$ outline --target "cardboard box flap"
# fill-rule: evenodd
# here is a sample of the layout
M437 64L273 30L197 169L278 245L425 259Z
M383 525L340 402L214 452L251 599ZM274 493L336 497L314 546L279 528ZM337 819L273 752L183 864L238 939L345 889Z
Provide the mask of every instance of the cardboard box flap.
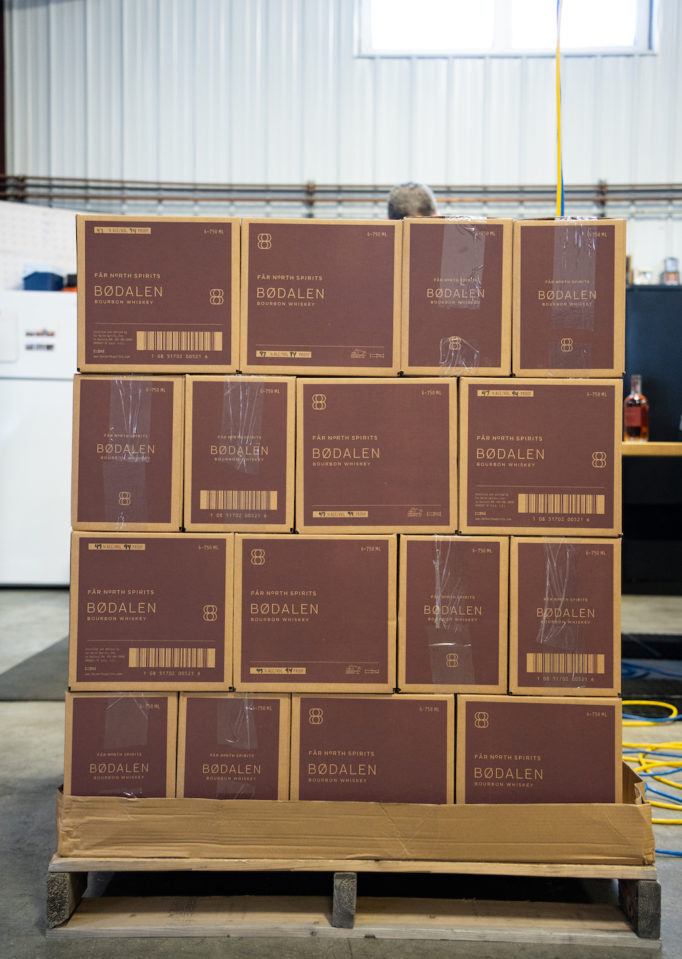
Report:
M66 857L241 858L436 861L638 864L647 865L655 861L650 805L636 801L615 805L589 804L494 806L456 806L361 803L242 801L65 797L60 791L57 797L58 853ZM629 777L631 798L637 786Z

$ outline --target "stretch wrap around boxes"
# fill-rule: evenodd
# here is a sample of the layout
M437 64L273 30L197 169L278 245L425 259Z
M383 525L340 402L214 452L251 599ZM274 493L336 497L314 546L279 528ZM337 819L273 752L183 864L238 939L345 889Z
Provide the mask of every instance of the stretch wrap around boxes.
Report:
M401 368L408 374L433 375L509 375L511 362L511 268L512 220L420 217L403 220L402 350Z
M177 694L103 693L66 693L66 721L64 795L141 798L175 797L177 722Z
M400 555L398 686L403 692L473 692L502 693L507 692L508 543L505 537L401 536Z
M290 696L286 694L196 693L180 693L179 705L177 797L243 800L285 800L289 799Z
M74 379L74 410L72 488L72 527L83 530L178 531L182 524L183 492L183 466L184 378L177 376L120 375L76 375Z
M294 523L294 468L295 378L189 376L187 382L185 473L185 528L189 530L242 531L252 528L272 532L289 532Z
M511 537L510 614L510 692L539 695L590 695L613 696L620 692L621 660L620 587L621 540L615 539Z

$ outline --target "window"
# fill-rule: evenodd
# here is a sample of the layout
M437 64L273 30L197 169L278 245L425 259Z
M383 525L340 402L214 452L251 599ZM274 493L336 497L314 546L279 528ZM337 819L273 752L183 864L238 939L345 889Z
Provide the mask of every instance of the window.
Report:
M357 0L359 7L359 54L365 56L488 56L554 55L556 44L556 0ZM647 53L652 50L653 0L563 0L561 27L561 50L566 55Z

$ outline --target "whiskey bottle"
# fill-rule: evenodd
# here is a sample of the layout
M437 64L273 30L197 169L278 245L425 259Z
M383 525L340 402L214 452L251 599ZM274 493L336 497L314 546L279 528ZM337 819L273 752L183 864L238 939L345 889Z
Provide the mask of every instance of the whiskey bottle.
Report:
M649 440L649 404L647 399L642 393L641 375L634 373L631 377L631 390L624 402L624 426L623 439L627 442L643 442Z

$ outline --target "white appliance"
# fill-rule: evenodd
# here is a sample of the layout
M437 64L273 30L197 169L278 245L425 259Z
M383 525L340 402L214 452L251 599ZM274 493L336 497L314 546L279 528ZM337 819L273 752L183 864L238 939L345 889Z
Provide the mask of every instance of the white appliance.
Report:
M75 293L12 291L0 290L0 585L64 586L69 584L70 504L73 378L76 368L77 315Z

